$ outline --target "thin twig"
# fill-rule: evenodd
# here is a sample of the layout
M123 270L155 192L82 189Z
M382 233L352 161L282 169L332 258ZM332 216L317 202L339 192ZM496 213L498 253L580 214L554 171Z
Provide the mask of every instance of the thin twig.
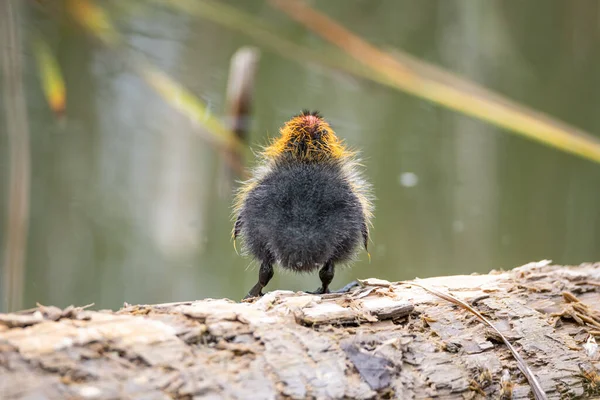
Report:
M4 108L6 120L6 130L8 137L8 154L9 164L7 221L4 234L4 255L2 275L4 308L10 311L22 308L23 300L25 266L29 212L29 198L30 174L29 131L22 77L23 68L21 42L19 26L18 2L13 0L1 0L0 5L0 37L3 38L1 45L4 92Z
M226 126L236 136L239 143L246 144L249 129L255 78L260 54L257 48L250 47L242 47L236 51L231 60L226 97ZM224 155L226 164L221 168L220 191L222 196L227 197L231 194L231 185L237 171L230 166L237 166L237 170L243 170L244 161L243 154L239 148L233 148ZM242 174L241 178L248 178Z
M517 362L518 367L528 380L536 399L541 400L547 400L547 396L536 377L524 360L508 340L491 322L475 309L465 302L449 294L427 286L414 281L403 281L398 283L409 285L414 285L422 288L427 291L464 309L472 313L477 316L479 320L496 332L501 338L510 351Z

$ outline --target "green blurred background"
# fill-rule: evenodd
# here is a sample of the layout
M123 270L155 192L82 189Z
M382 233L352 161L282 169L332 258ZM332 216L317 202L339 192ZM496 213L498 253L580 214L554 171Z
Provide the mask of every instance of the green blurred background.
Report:
M319 109L346 143L361 150L369 179L373 182L377 196L370 264L364 252L359 262L337 273L333 286L339 287L353 279L372 277L395 280L513 268L526 262L547 258L566 265L600 259L600 165L512 135L500 129L389 88L308 61L302 64L289 60L244 35L207 20L149 2L99 0L126 39L127 52L143 54L207 103L212 113L222 119L230 59L239 46L253 45L261 50L254 96L250 141L252 148L265 144L284 121L304 108ZM53 49L64 75L68 96L65 117L57 120L44 99L31 50L24 44L24 75L31 142L31 202L25 280L25 308L40 303L61 306L94 303L100 308L118 308L124 303L151 303L226 297L239 300L257 280L257 265L235 253L230 236L231 195L220 193L220 155L198 134L202 127L191 123L154 91L118 57L94 40L59 7L44 13L42 2L22 1L20 26L25 44L33 32L41 33ZM399 49L589 132L600 133L600 3L594 0L479 1L461 0L320 1L310 3L366 40L387 51ZM226 2L274 24L279 34L303 45L319 49L326 45L322 40L261 0ZM315 290L319 283L317 275L298 276L278 270L267 289ZM6 134L0 135L0 228L6 225L8 163ZM6 126L1 112L0 131Z

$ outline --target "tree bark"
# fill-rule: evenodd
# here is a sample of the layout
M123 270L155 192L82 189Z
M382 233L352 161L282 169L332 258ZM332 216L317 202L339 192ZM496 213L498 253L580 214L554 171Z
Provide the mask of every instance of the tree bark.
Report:
M347 398L358 399L385 398L511 398L522 399L530 397L530 388L515 361L499 337L468 312L408 282L399 284L368 278L363 287L346 294L313 295L281 291L272 292L252 303L238 303L224 298L155 305L126 305L119 311L94 311L72 307L63 310L45 306L15 314L0 314L0 391L3 399L56 399L75 398L98 399L211 399ZM600 263L568 267L541 262L528 264L508 272L492 272L487 275L450 276L421 280L417 283L441 290L467 302L491 320L519 351L551 399L600 397L600 353L593 337L600 334Z

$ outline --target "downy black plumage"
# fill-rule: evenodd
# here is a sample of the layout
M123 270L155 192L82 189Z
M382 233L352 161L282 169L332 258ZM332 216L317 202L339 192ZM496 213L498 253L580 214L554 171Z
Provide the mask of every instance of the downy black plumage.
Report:
M329 125L318 112L305 111L287 122L280 130L281 135L265 149L251 179L245 182L238 192L234 209L235 219L233 238L242 237L244 251L260 261L259 280L246 297L260 296L273 275L273 265L277 262L282 268L298 272L310 272L320 268L321 287L312 293L328 293L336 264L350 262L362 244L367 250L372 209L370 186L360 174L355 153L346 149Z

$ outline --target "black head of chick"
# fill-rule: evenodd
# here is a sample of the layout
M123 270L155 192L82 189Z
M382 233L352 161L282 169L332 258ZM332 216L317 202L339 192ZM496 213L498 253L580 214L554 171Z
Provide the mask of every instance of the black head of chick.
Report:
M241 236L244 250L260 262L259 278L257 283L249 292L246 298L262 295L262 288L266 286L274 274L273 265L277 262L282 268L298 272L309 272L320 269L321 287L312 293L329 293L329 286L333 279L335 265L352 261L361 246L367 249L372 208L370 186L361 175L356 154L348 150L329 125L318 112L305 111L290 119L280 130L280 135L262 152L261 159L250 179L243 184L237 194L234 209L235 223L233 233L234 240Z

